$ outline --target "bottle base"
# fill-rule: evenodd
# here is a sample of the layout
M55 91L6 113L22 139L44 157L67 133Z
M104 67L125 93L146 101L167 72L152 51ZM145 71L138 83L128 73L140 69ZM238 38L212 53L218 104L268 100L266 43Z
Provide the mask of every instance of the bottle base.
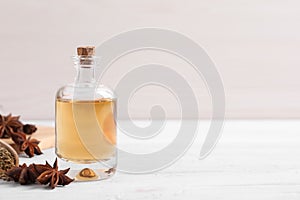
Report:
M77 161L75 162L67 160L63 158L58 155L60 159L59 166L61 169L70 168L70 169L67 175L71 178L74 178L76 182L80 182L93 181L103 180L107 179L111 177L115 174L116 170L116 161L115 157L113 157L109 159L102 160L94 162L81 162Z

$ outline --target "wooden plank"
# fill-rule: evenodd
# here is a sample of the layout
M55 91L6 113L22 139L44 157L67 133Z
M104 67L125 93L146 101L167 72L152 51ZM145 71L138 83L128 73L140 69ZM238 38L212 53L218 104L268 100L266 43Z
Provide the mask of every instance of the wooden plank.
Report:
M227 121L221 138L214 151L205 160L199 160L199 152L209 123L202 120L197 139L183 157L169 167L157 172L136 175L123 173L119 170L112 178L104 181L80 183L75 182L65 187L58 187L48 193L44 186L37 185L23 186L10 182L0 181L1 199L14 199L31 200L37 196L41 199L71 199L74 195L78 199L113 199L117 200L126 199L141 199L145 200L160 199L167 200L196 199L203 199L208 200L212 199L245 200L296 200L300 199L299 187L300 183L300 162L298 158L300 154L300 120L276 120L246 121L239 120L235 121ZM134 153L147 151L143 149L153 150L161 148L164 142L168 143L172 141L167 134L148 144L143 140L131 140L127 137L119 137L125 134L121 129L118 133L118 139L119 148ZM32 158L20 157L20 163L44 163L46 159L49 163L53 163L56 157L54 149L47 149L40 155ZM174 134L179 121L167 121L171 126L165 125L168 133ZM59 160L60 169L64 169L63 162ZM144 164L138 161L137 165Z
M35 138L40 141L39 147L43 150L48 149L54 147L55 143L55 129L54 127L46 126L37 126L37 128L38 128L36 132L32 134L32 138ZM14 142L10 139L0 139L6 142L12 146L16 149L15 146Z

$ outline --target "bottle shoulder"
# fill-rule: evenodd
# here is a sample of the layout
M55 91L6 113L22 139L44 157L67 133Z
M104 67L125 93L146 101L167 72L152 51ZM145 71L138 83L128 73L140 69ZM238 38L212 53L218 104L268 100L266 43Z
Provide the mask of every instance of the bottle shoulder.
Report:
M91 100L106 99L110 99L114 100L117 98L116 95L113 90L108 87L101 84L102 85L82 85L68 84L59 88L56 94L56 99L73 100Z
M101 84L100 86L99 84L95 91L97 94L100 94L104 96L109 97L113 99L117 98L117 97L114 91L110 88L106 86Z

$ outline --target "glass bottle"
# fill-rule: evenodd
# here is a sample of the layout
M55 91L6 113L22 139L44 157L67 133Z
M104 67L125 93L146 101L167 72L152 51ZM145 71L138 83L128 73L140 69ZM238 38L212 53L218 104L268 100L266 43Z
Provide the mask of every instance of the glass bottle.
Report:
M113 91L102 85L98 85L95 79L95 68L97 63L97 59L94 47L77 47L77 55L73 57L75 66L77 69L77 75L74 83L63 87L58 90L56 97L56 155L63 160L59 164L63 167L71 167L69 175L80 181L98 180L105 179L114 174L117 162L116 145L116 98Z

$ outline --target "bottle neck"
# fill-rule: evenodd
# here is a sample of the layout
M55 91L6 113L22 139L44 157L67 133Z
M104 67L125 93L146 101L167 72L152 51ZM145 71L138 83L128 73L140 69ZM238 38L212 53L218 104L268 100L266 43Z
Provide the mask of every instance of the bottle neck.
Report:
M86 84L90 85L95 83L95 64L96 66L95 58L93 57L84 57L78 56L76 57L75 58L75 66L77 70L77 75L75 80L75 84L78 85L86 85Z
M77 71L77 75L75 81L76 84L87 83L91 83L89 84L95 83L95 71L94 66L88 67L86 67L78 66Z

